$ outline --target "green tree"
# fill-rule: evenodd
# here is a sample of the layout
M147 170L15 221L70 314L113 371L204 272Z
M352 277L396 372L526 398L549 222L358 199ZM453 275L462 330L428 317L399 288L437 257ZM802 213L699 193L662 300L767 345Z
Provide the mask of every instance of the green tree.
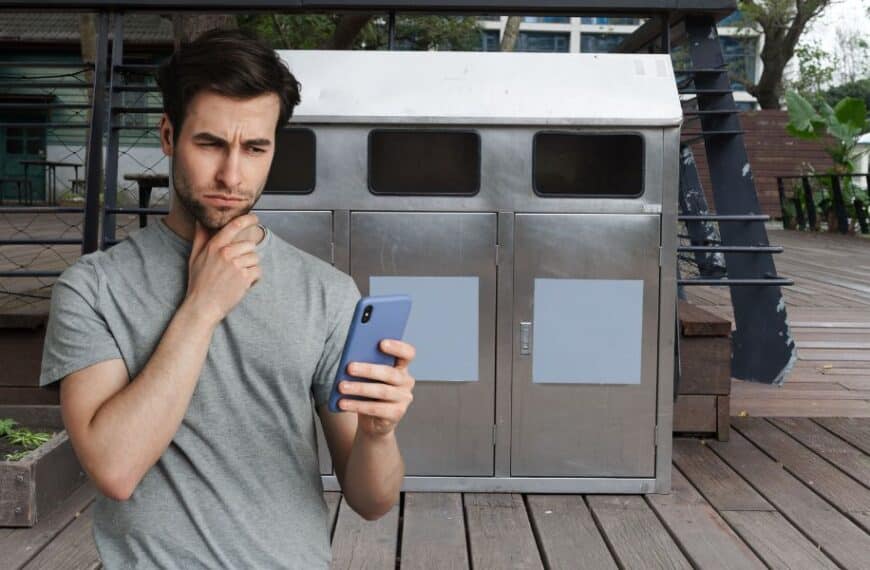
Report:
M239 26L265 40L278 49L386 49L388 45L388 19L384 16L362 16L350 21L347 16L325 15L257 15L239 16ZM396 18L395 49L410 50L472 50L481 45L481 32L476 18L460 16L432 16L400 15Z
M831 85L836 67L835 59L815 41L811 41L798 46L795 50L795 54L798 59L798 79L790 83L790 88L795 90L804 97L814 102L824 97L825 90Z
M756 27L761 29L764 39L764 43L761 54L763 65L762 73L757 84L747 86L747 91L755 96L763 109L779 109L783 90L783 72L786 65L794 55L798 41L809 23L823 12L831 0L739 0L738 5L743 16L740 26L743 28Z
M829 105L834 106L842 99L846 97L850 97L865 101L866 108L870 109L870 78L866 78L832 87L824 93L824 98Z

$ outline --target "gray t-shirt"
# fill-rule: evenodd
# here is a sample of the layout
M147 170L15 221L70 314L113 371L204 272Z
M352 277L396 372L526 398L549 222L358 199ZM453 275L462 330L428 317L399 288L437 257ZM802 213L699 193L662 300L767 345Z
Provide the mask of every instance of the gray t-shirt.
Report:
M267 229L265 237L257 246L263 276L215 329L197 386L179 429L158 462L147 472L128 501L117 501L98 494L94 515L94 540L106 568L327 568L331 559L328 514L319 473L312 397L317 406L327 401L359 291L351 278L330 265L286 243ZM190 244L168 228L161 218L108 250L84 255L58 278L54 286L44 348L40 385L45 385L99 361L122 358L133 381L151 356L185 294Z

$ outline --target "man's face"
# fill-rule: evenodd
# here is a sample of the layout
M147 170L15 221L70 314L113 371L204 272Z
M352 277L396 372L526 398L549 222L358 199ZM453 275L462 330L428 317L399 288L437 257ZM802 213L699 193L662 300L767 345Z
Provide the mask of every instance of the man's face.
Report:
M176 142L172 142L172 126L165 116L161 125L161 140L164 153L172 157L174 190L178 199L191 216L209 230L217 231L232 219L249 212L257 201L265 185L274 153L275 131L280 109L278 96L271 93L248 99L234 99L203 90L190 101L184 121Z

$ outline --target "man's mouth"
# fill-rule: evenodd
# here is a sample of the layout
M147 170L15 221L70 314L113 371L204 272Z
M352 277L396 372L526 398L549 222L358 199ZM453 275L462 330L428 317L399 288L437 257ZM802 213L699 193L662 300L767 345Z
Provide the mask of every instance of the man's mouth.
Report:
M221 205L235 205L244 201L239 198L231 198L226 196L218 195L206 195L204 198L209 201L216 204Z

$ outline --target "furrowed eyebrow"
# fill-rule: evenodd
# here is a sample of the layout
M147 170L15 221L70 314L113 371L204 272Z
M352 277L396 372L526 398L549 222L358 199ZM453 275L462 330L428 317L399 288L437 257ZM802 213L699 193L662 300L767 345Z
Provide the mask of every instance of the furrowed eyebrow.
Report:
M210 133L201 132L194 135L193 139L198 142L217 143L224 145L229 144L226 140ZM265 146L267 147L271 145L270 139L260 138L258 139L251 139L243 141L243 145L248 146Z

